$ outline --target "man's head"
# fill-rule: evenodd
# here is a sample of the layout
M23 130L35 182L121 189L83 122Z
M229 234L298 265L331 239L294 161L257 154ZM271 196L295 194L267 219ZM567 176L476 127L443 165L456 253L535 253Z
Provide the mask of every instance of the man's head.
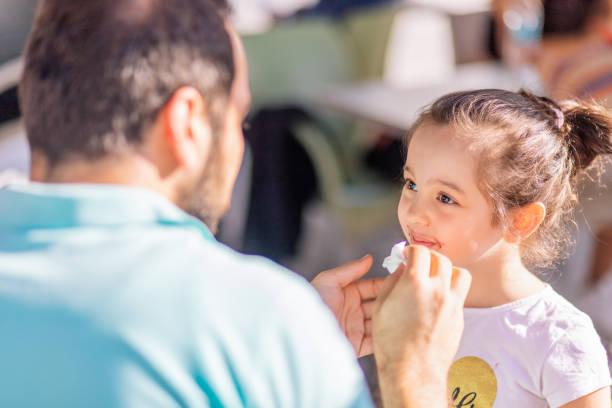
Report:
M159 190L182 207L205 220L212 228L226 209L242 156L243 146L241 122L248 109L249 98L245 56L240 41L224 19L227 8L223 0L42 0L26 50L20 97L27 132L33 155L33 178L44 181L105 182L141 185Z

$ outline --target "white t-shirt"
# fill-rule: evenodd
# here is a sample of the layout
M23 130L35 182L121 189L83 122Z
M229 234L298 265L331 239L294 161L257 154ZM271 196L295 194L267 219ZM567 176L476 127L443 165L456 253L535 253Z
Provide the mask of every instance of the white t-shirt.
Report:
M544 290L526 298L493 308L465 309L465 327L457 357L451 368L449 382L454 407L507 408L558 407L595 391L612 383L604 349L589 317L547 286Z

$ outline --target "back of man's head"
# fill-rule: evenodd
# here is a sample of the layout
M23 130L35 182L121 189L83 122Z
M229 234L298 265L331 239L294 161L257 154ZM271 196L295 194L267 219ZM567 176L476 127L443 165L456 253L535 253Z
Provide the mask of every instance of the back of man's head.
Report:
M139 145L146 130L176 90L184 86L192 86L202 94L212 126L220 126L234 77L234 62L231 42L225 24L226 0L41 0L25 54L24 71L20 87L20 101L28 136L32 150L45 156L51 165L72 157L92 159L128 151Z

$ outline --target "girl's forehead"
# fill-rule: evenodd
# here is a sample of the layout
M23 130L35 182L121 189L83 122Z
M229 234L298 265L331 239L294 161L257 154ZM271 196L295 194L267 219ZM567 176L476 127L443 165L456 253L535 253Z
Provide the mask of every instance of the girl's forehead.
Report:
M439 158L460 159L468 164L476 159L472 146L470 142L470 138L466 137L451 126L446 125L424 124L415 130L408 145L408 160L413 156L421 156L425 155L431 159Z
M476 186L477 167L478 163L477 157L470 149L469 138L463 137L450 126L424 124L417 129L412 136L408 146L406 166L415 176L422 177L424 182L428 179L451 179L455 182Z

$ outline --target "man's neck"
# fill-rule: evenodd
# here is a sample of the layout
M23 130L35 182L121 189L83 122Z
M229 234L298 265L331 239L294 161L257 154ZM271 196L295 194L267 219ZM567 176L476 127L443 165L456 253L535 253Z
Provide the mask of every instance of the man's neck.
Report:
M77 159L64 162L51 167L33 157L31 176L32 181L47 183L78 183L109 184L131 186L145 188L155 191L163 195L171 201L176 202L176 197L163 181L155 167L143 157L136 155L116 156L92 160Z

